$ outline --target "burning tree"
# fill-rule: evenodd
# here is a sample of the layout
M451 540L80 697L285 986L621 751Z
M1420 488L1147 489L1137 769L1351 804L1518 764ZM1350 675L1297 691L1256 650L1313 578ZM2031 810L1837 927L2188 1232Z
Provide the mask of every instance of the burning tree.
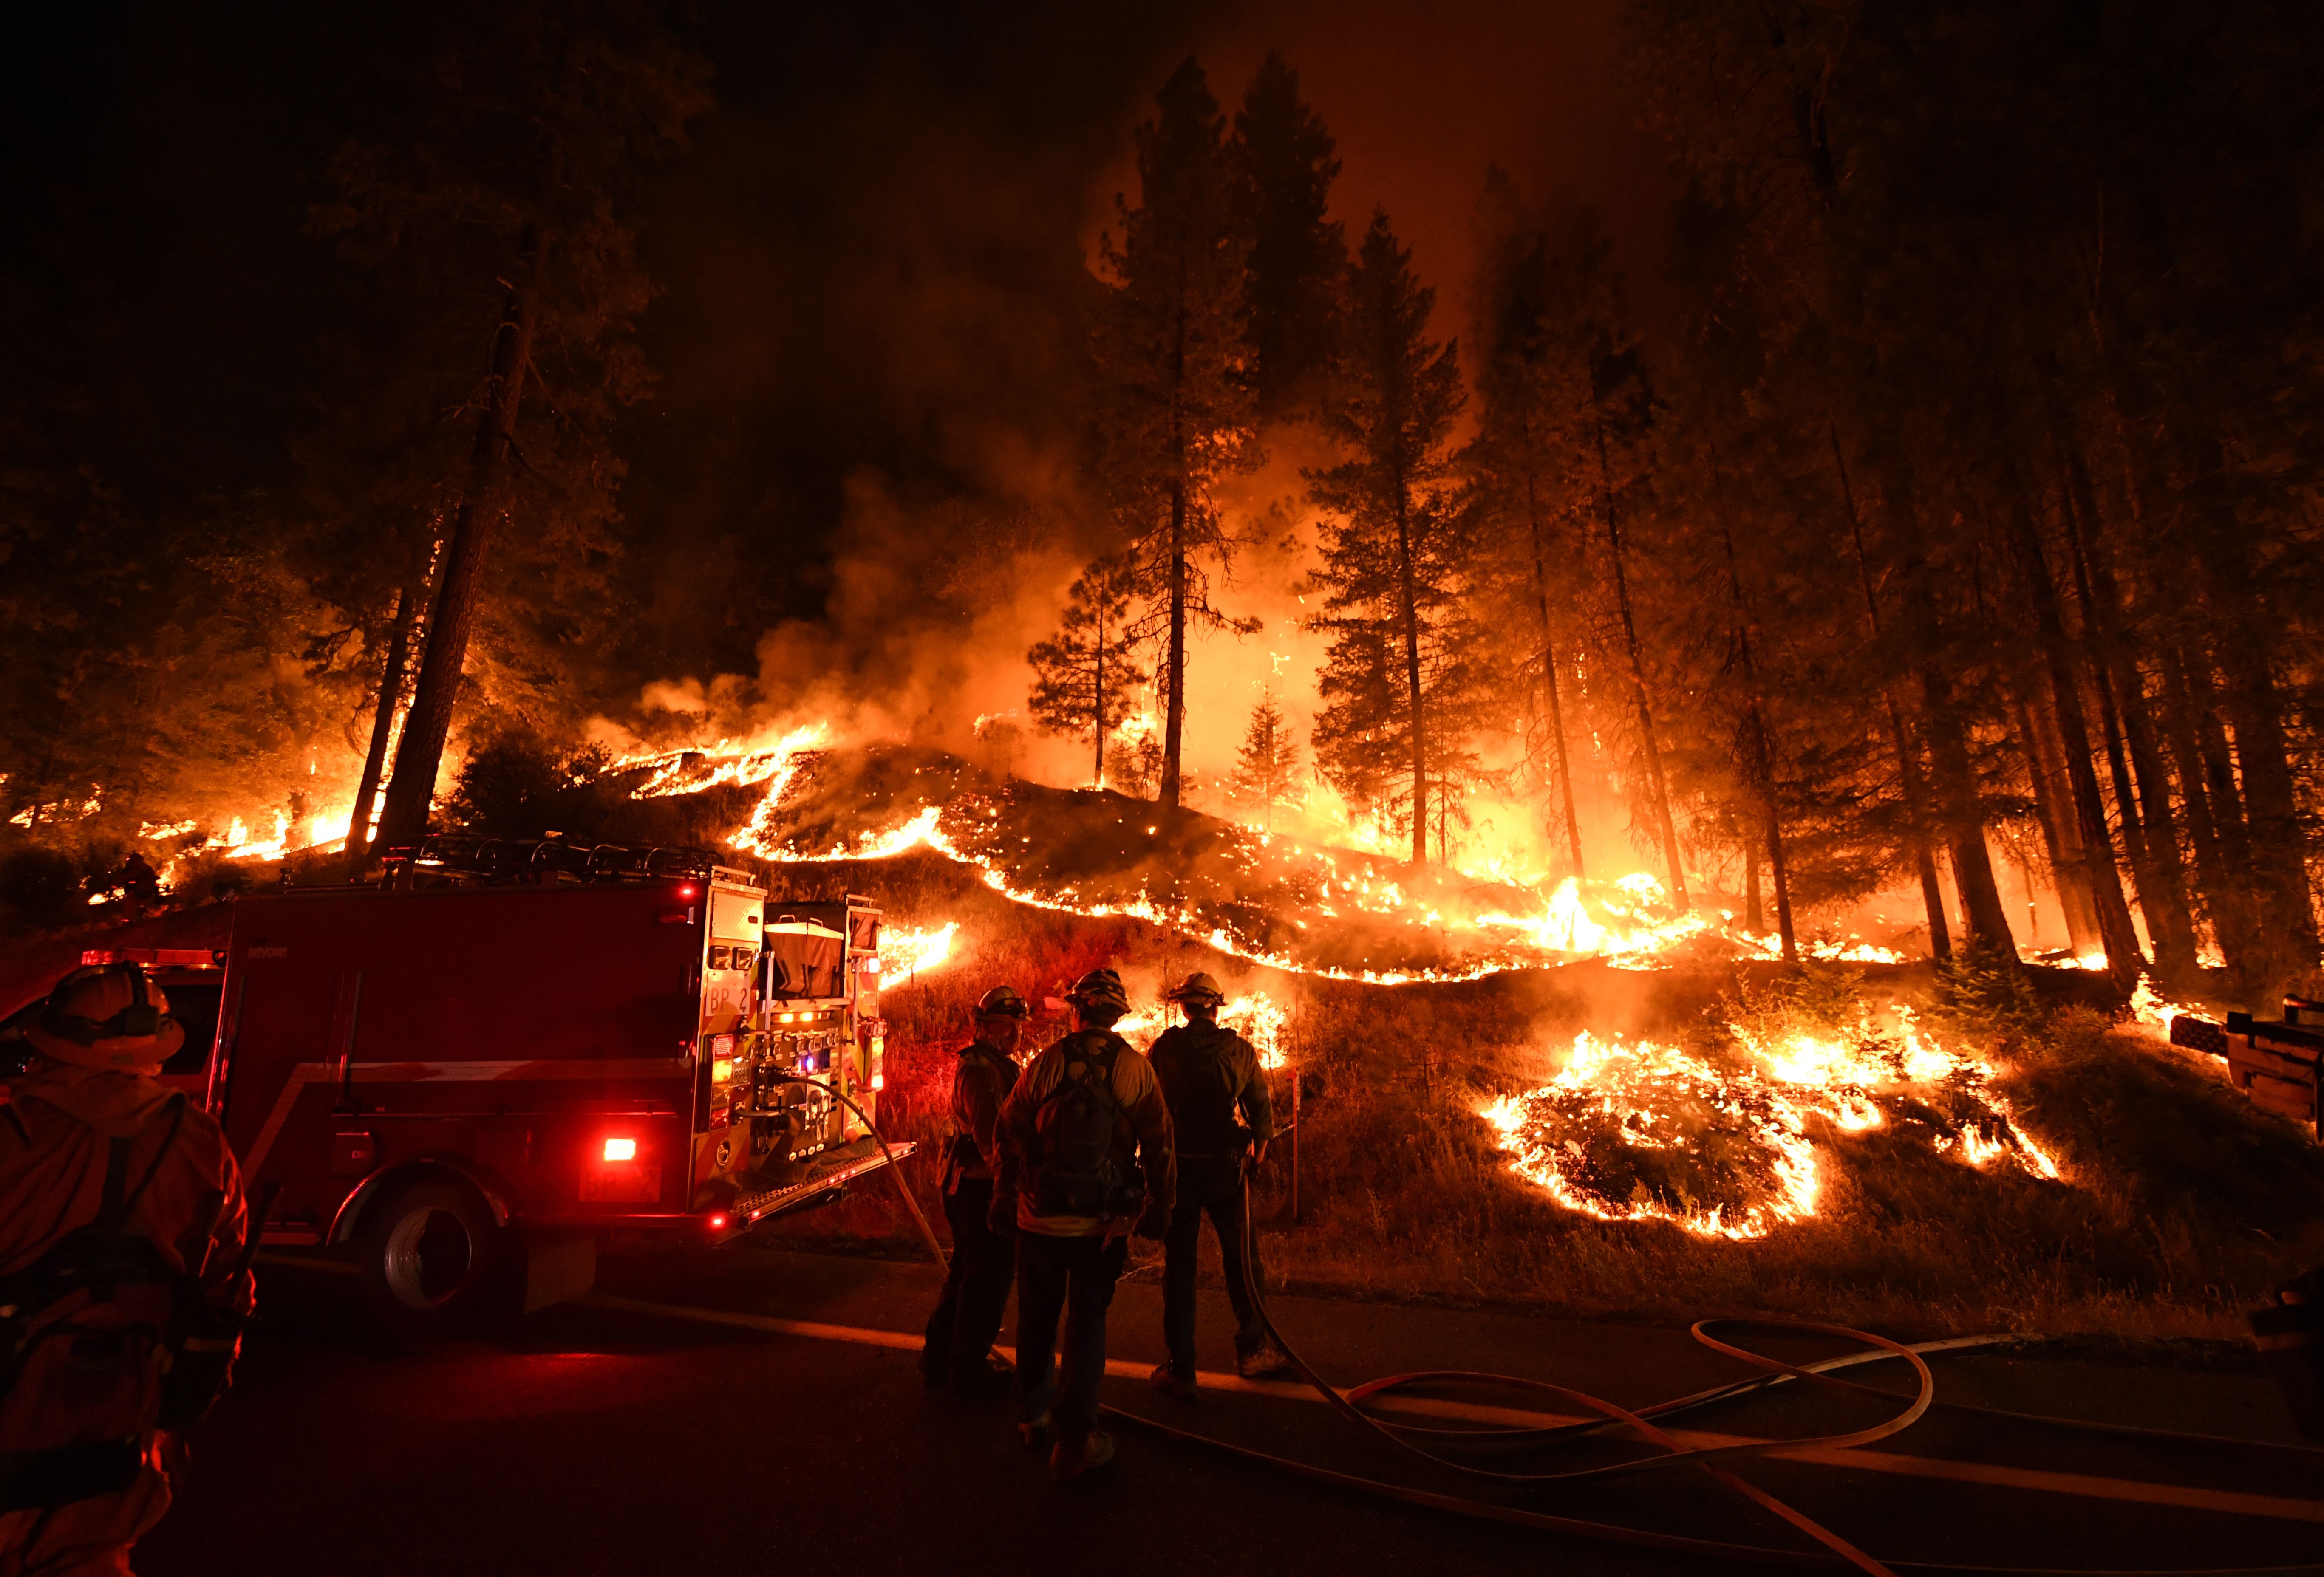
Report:
M1211 489L1219 477L1255 467L1249 359L1241 320L1248 244L1234 224L1222 114L1198 64L1189 58L1156 96L1159 115L1136 131L1140 204L1120 207L1121 241L1104 244L1104 284L1093 348L1103 389L1106 461L1117 515L1130 538L1134 587L1148 610L1138 631L1161 641L1162 758L1158 798L1172 807L1179 802L1188 622L1241 630L1209 602L1206 564L1225 570L1231 548Z
M1449 791L1468 768L1483 688L1482 640L1468 601L1473 576L1471 521L1452 488L1447 445L1463 400L1455 344L1425 338L1434 291L1419 284L1382 211L1375 213L1350 280L1348 317L1326 423L1351 456L1341 465L1308 474L1312 498L1324 512L1324 554L1317 579L1327 601L1310 625L1332 635L1314 741L1323 772L1354 801L1400 809L1409 824L1413 862L1425 861L1431 790Z
M1135 714L1139 691L1152 678L1136 660L1130 645L1130 613L1135 574L1130 562L1118 557L1096 561L1073 584L1058 632L1031 648L1026 657L1036 673L1028 705L1034 720L1047 733L1090 739L1093 748L1093 785L1106 787L1105 739Z

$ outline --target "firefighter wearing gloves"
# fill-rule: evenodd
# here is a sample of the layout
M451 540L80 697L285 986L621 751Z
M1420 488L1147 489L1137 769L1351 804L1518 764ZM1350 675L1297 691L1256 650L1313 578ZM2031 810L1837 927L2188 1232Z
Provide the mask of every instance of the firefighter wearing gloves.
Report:
M1245 1038L1216 1023L1224 996L1211 975L1196 972L1167 996L1182 1009L1186 1022L1164 1031L1148 1054L1169 1108L1176 1143L1176 1193L1166 1243L1164 1331L1170 1359L1149 1377L1158 1388L1185 1398L1195 1394L1195 1277L1202 1218L1207 1213L1220 1248L1228 1296L1237 1321L1238 1370L1248 1379L1284 1372L1289 1360L1264 1331L1246 1272L1259 1272L1256 1240L1246 1242L1245 1166L1262 1160L1274 1131L1271 1101L1256 1050Z
M238 1168L214 1120L153 1077L184 1038L162 995L134 964L78 968L60 980L25 1037L34 1055L0 1107L0 1330L8 1343L0 1400L0 1577L129 1572L130 1546L157 1522L171 1500L165 1459L225 1388L251 1298L245 1240L249 1233Z
M1015 1271L1012 1239L991 1225L1001 1111L1019 1074L1015 1057L1030 1010L1023 996L1002 984L987 991L975 1007L976 1040L959 1051L952 1093L953 1136L945 1179L945 1208L951 1230L953 1255L945 1288L927 1327L920 1367L930 1389L949 1384L956 1393L970 1397L997 1396L1009 1388L1010 1371L992 1360L989 1351L999 1332Z
M995 1219L1016 1228L1019 1313L1017 1400L1019 1433L1029 1449L1051 1440L1051 1471L1059 1482L1071 1482L1113 1460L1113 1443L1094 1426L1105 1363L1105 1314L1126 1259L1130 1232L1157 1239L1166 1228L1175 1189L1169 1112L1149 1062L1111 1028L1129 1010L1118 973L1103 968L1083 977L1070 995L1079 1025L1030 1063L1003 1108L1001 1120L1001 1169L994 1204ZM1064 1316L1063 1346L1052 1367L1061 1311Z

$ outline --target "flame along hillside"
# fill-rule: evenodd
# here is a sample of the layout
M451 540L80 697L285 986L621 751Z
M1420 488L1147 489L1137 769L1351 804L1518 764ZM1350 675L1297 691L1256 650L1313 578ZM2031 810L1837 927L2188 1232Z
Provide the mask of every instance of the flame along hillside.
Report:
M1775 945L1703 912L1682 913L1665 902L1661 883L1641 873L1610 882L1525 884L1432 866L1417 872L1396 859L1298 842L1189 809L1173 810L1110 791L1055 789L1013 779L1000 782L957 757L882 744L841 751L816 747L816 729L800 729L767 747L678 752L631 761L634 818L775 863L885 858L923 846L976 870L989 886L1017 902L1093 915L1130 915L1153 921L1234 955L1286 969L1375 982L1460 979L1600 957L1626 967L1659 968L1679 954L1708 960L1772 956ZM1811 948L1822 957L1885 964L1902 963L1902 954L1855 939L1821 939Z

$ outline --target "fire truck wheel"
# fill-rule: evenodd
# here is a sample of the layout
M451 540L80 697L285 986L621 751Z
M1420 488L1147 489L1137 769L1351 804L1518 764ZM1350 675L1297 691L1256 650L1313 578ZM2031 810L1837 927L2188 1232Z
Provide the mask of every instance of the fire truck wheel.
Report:
M416 1333L449 1329L486 1314L499 1303L506 1282L507 1233L494 1223L488 1210L467 1190L452 1184L415 1184L395 1191L367 1213L363 1240L365 1282L374 1305L392 1326Z

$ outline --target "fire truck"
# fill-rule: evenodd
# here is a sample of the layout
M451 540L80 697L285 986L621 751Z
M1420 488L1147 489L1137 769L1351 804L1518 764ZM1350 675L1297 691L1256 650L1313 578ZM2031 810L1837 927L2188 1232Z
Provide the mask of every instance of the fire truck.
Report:
M216 1019L198 1076L202 1102L225 1127L254 1200L278 1187L263 1234L269 1244L356 1245L374 1305L409 1329L445 1324L503 1302L531 1310L587 1290L600 1242L615 1234L658 1233L711 1243L827 1200L911 1148L883 1145L872 1127L883 1079L884 1023L878 1016L880 908L858 897L770 906L767 888L699 852L446 838L392 851L380 885L291 889L236 902L228 945L215 962L154 958L175 1010Z

